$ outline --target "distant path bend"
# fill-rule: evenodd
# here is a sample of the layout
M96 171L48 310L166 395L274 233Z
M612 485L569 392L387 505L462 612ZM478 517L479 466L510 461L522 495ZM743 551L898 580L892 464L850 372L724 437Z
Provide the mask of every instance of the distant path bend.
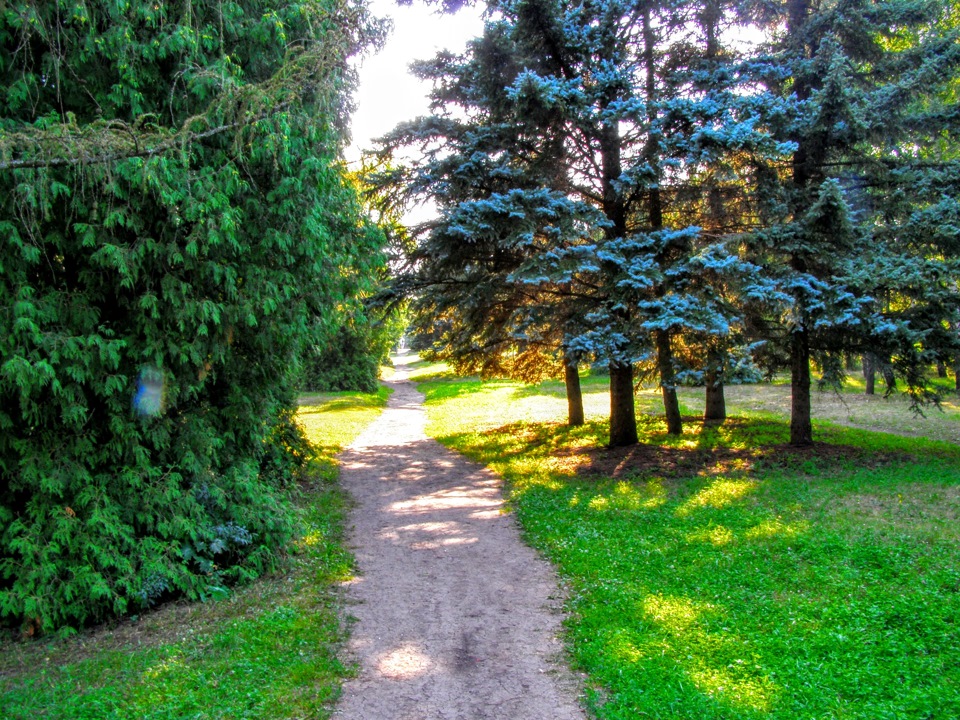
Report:
M357 618L348 649L360 665L359 676L347 682L334 717L341 720L582 720L586 717L577 702L578 682L562 661L558 583L551 567L522 542L513 517L502 513L503 500L497 476L426 437L423 397L406 379L404 365L412 356L400 355L388 408L342 455L341 482L358 503L351 515L350 543L358 561L360 575L346 587L350 614Z

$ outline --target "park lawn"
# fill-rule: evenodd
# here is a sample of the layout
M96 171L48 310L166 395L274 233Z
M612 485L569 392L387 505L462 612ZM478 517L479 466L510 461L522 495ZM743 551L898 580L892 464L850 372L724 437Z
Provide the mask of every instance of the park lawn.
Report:
M952 376L948 382L936 379L930 385L941 390L943 396L939 407L925 406L921 413L911 412L909 398L903 392L885 396L882 381L877 384L876 394L871 396L864 395L864 381L861 375L850 373L841 392L814 390L811 395L812 411L814 417L820 420L846 426L960 443L960 399L952 390L954 383ZM789 415L790 395L789 380L782 378L773 383L731 385L725 386L725 397L732 414L756 417ZM702 415L704 404L704 392L702 388L679 388L679 394L684 413ZM646 390L651 396L651 404L662 412L662 403L658 400L659 390Z
M435 377L419 387L426 392L430 435L499 472L527 540L557 565L567 587L567 639L575 667L587 674L588 704L599 718L745 718L955 719L960 716L960 448L956 444L879 433L817 422L813 450L790 450L786 420L768 407L710 429L688 417L683 437L671 438L656 415L656 394L645 391L638 395L641 447L606 451L608 397L602 377L585 380L586 426L566 429L563 384L526 385Z
M334 455L380 413L388 395L383 387L378 394L335 393L302 397L299 417L317 454L310 482L303 487L299 502L303 515L303 536L292 550L289 571L232 590L225 597L202 603L172 603L108 627L95 628L66 639L8 640L0 643L0 717L6 720L44 718L104 719L315 718L328 717L343 678L350 673L337 657L345 635L339 615L335 584L351 576L352 560L341 541L346 498L336 484L337 467Z

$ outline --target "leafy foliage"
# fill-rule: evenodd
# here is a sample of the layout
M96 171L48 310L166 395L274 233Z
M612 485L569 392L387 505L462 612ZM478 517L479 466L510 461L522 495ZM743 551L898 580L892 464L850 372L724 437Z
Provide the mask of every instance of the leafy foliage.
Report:
M9 720L50 717L66 720L92 718L161 718L199 716L229 720L241 717L277 720L284 718L329 718L341 681L352 673L338 656L346 629L338 613L337 586L351 576L352 559L342 540L349 500L336 483L338 469L336 454L379 414L387 399L386 387L377 396L341 395L305 397L297 414L314 456L297 503L302 523L289 565L280 573L216 595L215 603L173 603L108 626L83 630L77 637L30 642L0 638L0 715Z
M360 8L346 1L208 3L27 2L5 3L0 20L0 88L0 228L4 241L0 284L0 614L35 631L75 625L150 604L173 593L203 598L224 583L247 579L276 565L296 526L289 499L308 452L290 411L305 348L332 335L340 315L380 261L376 237L357 231L361 221L343 210L341 200L352 192L337 161L350 78L346 61L375 31Z

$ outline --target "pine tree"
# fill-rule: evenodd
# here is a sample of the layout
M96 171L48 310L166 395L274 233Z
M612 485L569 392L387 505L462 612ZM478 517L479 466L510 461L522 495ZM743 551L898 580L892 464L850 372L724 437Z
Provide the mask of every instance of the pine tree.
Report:
M920 115L910 112L944 82L956 66L958 49L955 34L930 32L909 49L896 41L902 34L930 27L944 8L939 3L855 2L816 5L806 0L790 0L782 6L757 6L758 15L770 31L770 54L758 56L755 68L773 97L763 103L763 116L775 137L794 146L786 169L769 168L761 194L771 199L764 211L764 229L752 237L753 256L787 301L780 306L779 326L786 332L765 338L788 349L792 385L791 444L808 446L812 441L810 410L810 360L816 358L827 382L840 382L844 349L892 356L918 400L923 397L920 342L932 340L931 330L950 319L943 314L957 288L943 288L939 301L911 303L906 314L893 299L919 293L944 268L939 261L910 250L904 241L917 220L907 212L896 218L869 204L869 194L878 190L877 203L905 190L906 183L930 177L910 155L931 133L952 132L946 117L925 119L925 133L917 133ZM878 171L888 180L870 192Z
M407 196L426 195L437 202L442 216L410 254L410 270L397 279L393 292L411 296L414 324L425 335L439 322L444 329L434 344L459 372L477 372L484 376L509 376L533 382L561 372L568 390L569 422L574 425L584 422L576 357L567 344L579 314L574 308L585 290L570 282L534 282L518 273L532 257L575 238L583 231L583 216L597 214L589 207L543 185L543 178L557 175L559 152L546 150L559 136L549 107L518 107L507 91L519 72L518 49L502 23L491 23L463 59L443 54L434 61L419 64L418 74L435 82L434 102L438 113L401 126L385 140L388 148L418 145L426 148L423 159L400 172L382 174L377 182L384 186L405 184Z
M340 314L382 261L379 235L364 231L354 193L339 164L350 79L347 57L372 40L374 30L360 6L336 1L201 3L13 0L4 4L0 22L0 298L0 613L9 622L29 622L45 631L133 610L177 593L202 598L213 586L255 575L276 564L296 525L289 498L295 473L307 460L307 448L292 419L299 369L306 347L335 334Z

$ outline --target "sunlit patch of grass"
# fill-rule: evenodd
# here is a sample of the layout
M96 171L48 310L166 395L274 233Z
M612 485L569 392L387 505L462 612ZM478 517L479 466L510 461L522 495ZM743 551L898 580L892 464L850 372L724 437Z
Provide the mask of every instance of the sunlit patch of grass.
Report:
M686 540L690 542L707 542L716 546L726 545L735 541L735 535L731 530L721 525L711 527L698 529L686 535Z
M765 408L710 428L688 421L682 438L667 436L661 417L640 415L640 438L658 451L637 454L605 452L607 397L583 428L566 428L562 389L457 380L426 384L431 431L447 444L490 466L506 479L510 502L529 541L557 564L569 587L567 635L575 665L588 676L588 700L595 715L605 720L648 717L716 720L822 718L903 718L937 720L960 717L960 446L820 423L815 430L822 443L812 451L791 451L787 421ZM656 408L656 393L644 393L637 399L641 412ZM616 478L595 472L597 467L617 468ZM662 456L671 465L659 467L649 460ZM589 455L590 465L568 460ZM631 456L645 462L631 471ZM539 398L539 416L530 413Z
M804 519L793 523L785 523L780 517L763 521L745 531L744 537L749 540L769 540L774 538L787 539L796 538L809 531L810 523Z
M676 513L680 516L686 516L699 509L707 507L714 508L723 508L741 499L751 492L756 489L756 483L744 480L736 480L721 478L716 478L698 492L690 497L681 505L677 508Z
M87 631L67 640L4 641L0 646L0 718L30 720L41 717L68 719L133 718L273 719L328 717L342 679L350 673L337 657L344 638L334 584L351 576L352 559L341 541L346 499L335 483L335 454L377 416L387 399L386 389L377 394L337 393L302 397L300 419L317 454L312 480L303 487L300 500L304 534L292 547L288 571L234 589L225 599L203 603L173 603L113 625Z
M762 713L770 710L774 696L778 695L779 688L765 676L754 677L744 674L736 665L725 668L710 667L692 668L689 673L692 681L706 695L725 704L729 704L734 711L738 709L751 710Z
M447 364L443 362L416 359L412 362L408 362L405 366L408 379L418 382L441 379L449 377L454 377Z
M644 615L661 627L673 633L685 633L694 625L703 614L711 612L714 608L708 604L699 604L687 598L665 596L657 594L646 597L642 603L642 607Z

